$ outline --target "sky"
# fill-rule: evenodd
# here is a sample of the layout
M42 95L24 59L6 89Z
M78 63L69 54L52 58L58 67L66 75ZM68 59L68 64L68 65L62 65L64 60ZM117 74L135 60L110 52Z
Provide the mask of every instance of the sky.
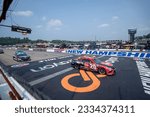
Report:
M58 39L63 40L79 41L82 40L100 40L98 41L107 40L129 40L128 29L137 29L137 33L136 36L145 35L150 33L150 17L149 13L150 9L149 4L150 6L150 0L13 0L13 2L11 5L7 14L7 19L1 22L0 24L11 25L17 25L30 28L32 29L32 33L27 35L23 35L20 33L15 32L11 32L11 28L0 27L0 37L18 37L22 38L27 37L33 40L39 39L50 40ZM2 8L2 4L3 0L0 0L0 11Z

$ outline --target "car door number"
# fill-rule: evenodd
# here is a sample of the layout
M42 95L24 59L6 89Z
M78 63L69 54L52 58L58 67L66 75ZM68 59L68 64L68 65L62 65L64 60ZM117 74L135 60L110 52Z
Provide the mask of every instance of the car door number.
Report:
M90 68L94 70L96 70L96 65L94 64L90 64Z

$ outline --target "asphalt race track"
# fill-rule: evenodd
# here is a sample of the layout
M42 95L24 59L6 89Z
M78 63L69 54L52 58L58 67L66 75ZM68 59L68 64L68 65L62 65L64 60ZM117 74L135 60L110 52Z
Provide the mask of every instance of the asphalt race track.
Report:
M14 65L6 66L8 70L8 73L24 86L31 94L35 95L37 94L41 99L64 100L146 100L150 99L150 71L150 61L148 60L137 59L122 57L99 56L99 59L113 63L116 69L116 74L113 76L98 75L100 74L89 72L91 71L78 70L71 67L70 64L71 59L78 57L80 55L65 55L67 56L58 57L26 63L19 63ZM145 71L141 68L145 67ZM142 65L147 65L146 67Z

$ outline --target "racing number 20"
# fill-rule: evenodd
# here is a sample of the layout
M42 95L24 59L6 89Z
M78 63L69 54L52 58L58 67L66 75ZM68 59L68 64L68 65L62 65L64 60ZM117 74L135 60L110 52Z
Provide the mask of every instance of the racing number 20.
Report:
M96 70L96 65L91 63L90 66L91 69Z

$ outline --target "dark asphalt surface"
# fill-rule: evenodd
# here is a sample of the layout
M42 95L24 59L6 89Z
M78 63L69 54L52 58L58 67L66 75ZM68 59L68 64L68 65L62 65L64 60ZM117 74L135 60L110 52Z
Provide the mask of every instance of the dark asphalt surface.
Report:
M21 83L25 82L31 87L41 93L40 94L40 95L44 95L49 98L47 99L60 100L146 100L144 99L148 100L150 99L150 95L146 94L144 91L143 87L137 66L136 62L133 58L115 57L101 57L99 58L103 61L111 61L115 67L116 69L116 74L113 76L107 76L103 78L97 78L100 82L100 86L96 89L94 91L88 92L74 92L67 90L62 86L61 81L65 76L76 73L79 73L79 70L73 69L70 65L69 59L70 60L77 57L77 55L72 55L65 58L54 58L54 60L50 60L30 62L29 65L18 67L7 66L8 70L8 73ZM82 77L81 76L76 76L70 79L69 82L72 86L79 87L85 87L91 85L93 81L92 80L88 81L84 81ZM145 62L148 66L150 69L150 62L149 60L145 60ZM97 75L97 72L93 74ZM37 71L35 72L32 71Z

